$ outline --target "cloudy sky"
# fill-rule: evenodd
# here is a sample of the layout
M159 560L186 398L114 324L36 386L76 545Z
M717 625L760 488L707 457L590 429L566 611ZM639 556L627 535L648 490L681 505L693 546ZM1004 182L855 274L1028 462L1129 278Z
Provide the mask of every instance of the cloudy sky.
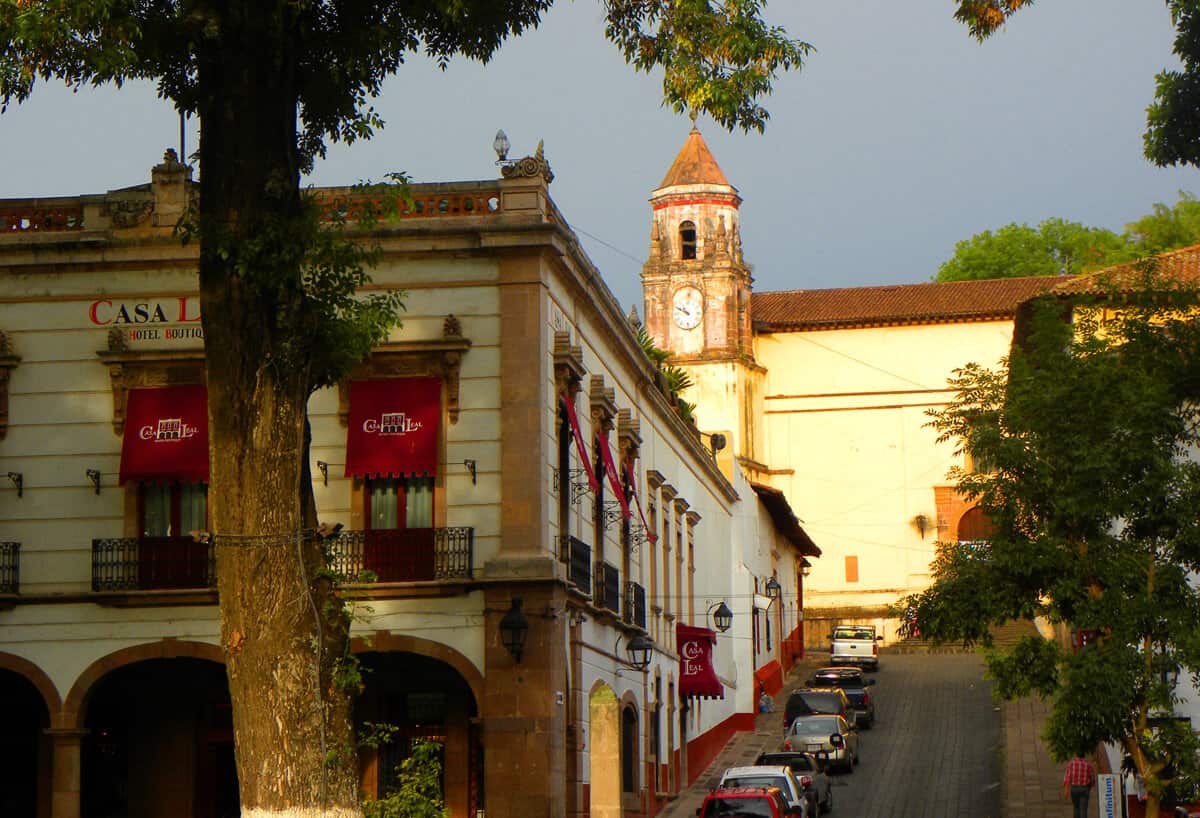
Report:
M950 0L773 0L766 16L817 48L802 71L781 77L767 105L773 115L765 135L728 134L701 118L700 128L726 174L744 197L742 221L745 254L755 271L757 291L928 281L961 238L1014 221L1034 224L1052 215L1116 230L1185 189L1200 194L1196 170L1156 169L1141 156L1141 137L1157 71L1172 64L1170 23L1163 0L1045 0L1018 15L1004 32L980 46L953 20ZM455 62L443 73L417 55L387 85L377 105L388 125L372 142L334 148L309 181L314 184L344 184L405 170L417 181L484 179L497 175L490 143L498 127L507 130L516 157L531 153L540 138L556 175L551 193L623 305L640 304L640 267L649 239L648 193L660 182L691 124L659 106L659 77L633 73L604 39L600 0L558 0L539 30L506 45L490 65ZM45 84L30 101L0 116L0 198L99 192L145 182L165 147L178 145L178 117L147 85L78 93ZM197 144L193 121L188 150Z

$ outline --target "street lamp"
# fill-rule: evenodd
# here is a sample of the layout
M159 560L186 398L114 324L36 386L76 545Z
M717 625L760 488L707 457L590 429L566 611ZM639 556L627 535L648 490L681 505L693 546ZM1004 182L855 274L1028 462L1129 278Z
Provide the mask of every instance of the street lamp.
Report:
M510 142L504 131L501 128L496 135L493 144L493 149L497 155L498 159L498 163L503 163L507 161L507 155L510 148Z
M772 599L778 599L781 595L781 586L777 579L773 576L768 579L765 585L765 591L767 596Z
M501 642L513 657L516 663L520 662L529 627L528 621L521 610L523 599L515 596L511 601L511 606L499 623Z
M625 663L631 667L643 672L650 664L654 648L653 642L643 634L639 633L627 641L625 651L628 657ZM619 645L621 638L618 634L617 644Z
M723 600L709 606L708 615L712 616L717 630L723 633L728 631L732 623L733 613Z

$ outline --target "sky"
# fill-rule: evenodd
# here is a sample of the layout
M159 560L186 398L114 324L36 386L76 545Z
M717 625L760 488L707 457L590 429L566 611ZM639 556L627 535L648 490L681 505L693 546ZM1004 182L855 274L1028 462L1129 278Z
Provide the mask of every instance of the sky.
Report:
M816 48L801 71L782 75L765 104L772 114L765 134L727 133L703 116L697 123L723 171L744 198L741 220L745 258L753 267L756 291L864 286L929 281L961 240L985 229L1058 217L1118 231L1160 202L1173 204L1180 189L1200 194L1196 169L1158 169L1142 157L1142 139L1156 72L1174 65L1170 19L1163 0L1044 0L1019 13L997 36L980 45L954 20L951 0L775 0L766 7L766 18ZM532 154L540 138L556 177L550 193L623 306L641 305L640 270L648 248L650 213L647 201L681 146L692 123L661 106L661 76L635 73L604 38L601 0L558 0L539 29L506 44L488 65L458 59L443 72L421 55L412 55L374 103L388 124L371 142L332 147L307 182L316 185L344 185L402 170L418 182L487 179L499 176L491 146L497 128L507 131L513 159ZM25 103L0 116L0 198L96 193L146 182L166 147L179 145L179 116L146 84L78 92L46 83ZM187 151L197 146L196 121L189 122Z

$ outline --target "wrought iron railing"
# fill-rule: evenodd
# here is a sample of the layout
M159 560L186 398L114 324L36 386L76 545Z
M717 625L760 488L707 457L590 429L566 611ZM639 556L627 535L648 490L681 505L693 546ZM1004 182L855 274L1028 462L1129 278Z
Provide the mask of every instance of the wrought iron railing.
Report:
M590 596L592 592L591 561L591 547L586 543L571 535L561 537L560 552L560 559L567 565L568 573L568 579L581 592Z
M13 541L0 542L0 593L7 594L19 594L19 561L20 543Z
M97 591L211 588L216 586L214 549L211 543L199 542L190 537L105 538L92 540L92 590Z
M646 602L645 589L638 583L630 581L625 583L625 607L622 618L625 622L642 628L646 628Z
M620 613L620 589L619 572L617 567L605 562L596 562L596 577L595 602L598 607L608 609L615 613Z
M439 528L390 529L344 532L327 543L332 569L352 581L371 574L378 582L428 581L471 577L473 561L473 527L443 527Z

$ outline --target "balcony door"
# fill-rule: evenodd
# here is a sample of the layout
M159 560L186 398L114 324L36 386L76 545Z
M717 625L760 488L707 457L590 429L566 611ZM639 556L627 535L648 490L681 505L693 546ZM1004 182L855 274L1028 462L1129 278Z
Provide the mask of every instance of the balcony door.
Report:
M190 531L207 529L207 485L200 482L156 482L138 483L139 540L138 545L138 587L145 589L180 588L203 588L209 585L209 544L193 541Z
M435 533L433 515L434 480L431 476L374 478L366 481L365 516L368 523L364 544L364 567L377 575L379 581L390 582L433 580L435 576Z

